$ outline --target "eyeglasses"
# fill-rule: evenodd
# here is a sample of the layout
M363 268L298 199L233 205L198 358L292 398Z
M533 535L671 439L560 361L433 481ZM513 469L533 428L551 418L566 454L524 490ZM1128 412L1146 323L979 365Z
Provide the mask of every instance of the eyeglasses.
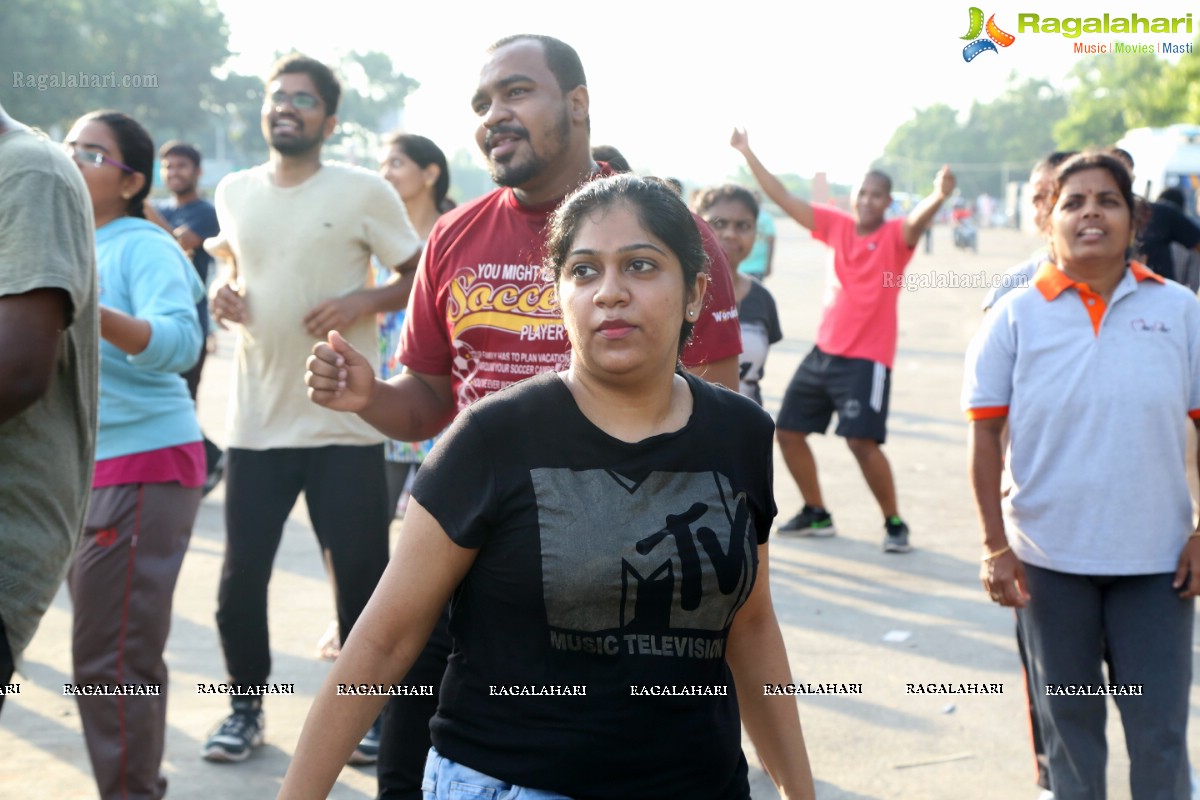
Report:
M315 96L305 92L299 92L291 94L283 91L276 91L267 98L266 105L276 107L287 104L300 111L308 111L316 108L319 101Z
M105 163L115 166L125 172L132 174L136 172L133 168L111 158L98 151L85 149L81 146L73 143L64 143L63 148L67 155L80 164L95 168L99 168Z

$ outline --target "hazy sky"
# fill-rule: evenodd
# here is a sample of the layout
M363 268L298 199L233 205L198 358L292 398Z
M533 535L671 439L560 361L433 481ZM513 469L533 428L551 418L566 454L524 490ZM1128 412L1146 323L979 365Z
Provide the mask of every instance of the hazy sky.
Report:
M849 182L859 176L913 109L941 101L961 109L1000 94L1010 73L1061 80L1081 56L1073 53L1073 42L1190 42L1200 33L1200 6L1188 0L1022 0L978 6L1016 39L1013 45L963 61L971 2L944 0L916 3L839 0L742 0L682 3L675 0L606 0L572 3L562 0L454 1L383 4L370 0L339 0L314 10L256 0L218 0L230 26L235 69L261 75L275 50L297 49L326 60L351 49L388 52L399 69L423 84L408 100L405 128L431 137L449 153L472 149L475 120L468 107L486 45L502 36L519 32L546 33L567 41L579 51L587 73L592 100L593 142L617 145L636 168L703 181L722 179L736 169L740 158L727 144L732 125L747 126L755 149L773 171L806 174L825 169L834 180ZM1089 34L1073 39L1050 33L1018 33L1018 12L1048 17L1127 17L1135 11L1141 17L1182 17L1193 10L1192 33L1135 35Z

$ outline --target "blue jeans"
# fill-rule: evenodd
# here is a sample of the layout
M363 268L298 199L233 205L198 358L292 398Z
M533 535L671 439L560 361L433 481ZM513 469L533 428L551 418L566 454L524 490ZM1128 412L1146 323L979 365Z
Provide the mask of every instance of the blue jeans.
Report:
M567 796L554 792L517 786L477 771L441 756L432 746L427 758L422 786L424 800L571 800Z

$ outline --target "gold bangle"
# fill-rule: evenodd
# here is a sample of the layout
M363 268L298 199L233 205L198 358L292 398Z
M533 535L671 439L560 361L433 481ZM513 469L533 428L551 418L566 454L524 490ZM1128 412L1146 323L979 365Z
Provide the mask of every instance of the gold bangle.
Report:
M1011 551L1011 546L1006 546L1003 548L985 555L981 558L981 562L988 562L999 556Z

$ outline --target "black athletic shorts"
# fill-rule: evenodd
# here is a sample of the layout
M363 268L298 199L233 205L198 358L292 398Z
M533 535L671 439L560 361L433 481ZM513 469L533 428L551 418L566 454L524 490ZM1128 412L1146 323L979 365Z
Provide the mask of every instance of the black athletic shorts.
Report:
M782 430L809 433L825 433L835 410L839 416L836 434L848 438L871 439L882 444L886 437L886 422L890 392L890 369L881 363L870 360L829 355L814 347L800 365L787 388L777 420L777 427Z

